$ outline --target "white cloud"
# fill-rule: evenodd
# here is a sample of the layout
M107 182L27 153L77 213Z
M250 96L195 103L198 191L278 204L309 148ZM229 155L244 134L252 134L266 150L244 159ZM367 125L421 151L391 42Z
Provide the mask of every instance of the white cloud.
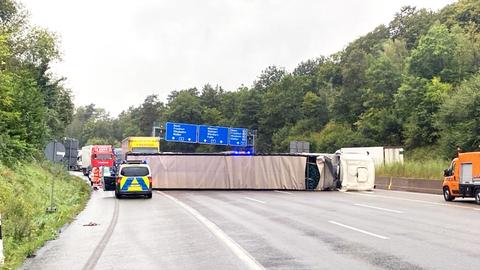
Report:
M115 115L132 105L139 105L148 94L156 93L164 99L170 91L196 86L201 87L204 83L218 84L229 90L234 90L242 84L250 85L264 68L270 65L284 66L290 71L301 61L323 55L328 55L344 48L347 44L380 24L389 22L401 6L408 5L430 8L436 10L454 1L450 0L365 0L361 1L335 0L322 1L308 0L178 0L174 1L140 0L135 1L113 0L89 0L79 1L57 0L22 0L32 15L32 22L45 27L61 35L64 61L54 66L55 72L68 78L67 84L74 92L76 106L94 103Z

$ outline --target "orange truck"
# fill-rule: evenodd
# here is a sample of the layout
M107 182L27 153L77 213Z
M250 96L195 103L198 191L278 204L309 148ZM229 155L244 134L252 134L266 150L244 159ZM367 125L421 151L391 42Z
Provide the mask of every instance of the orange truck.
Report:
M477 204L480 204L480 152L467 152L465 153L459 153L457 158L453 159L449 168L444 171L443 191L444 199L447 201L452 201L458 197L466 198L469 197L474 197Z

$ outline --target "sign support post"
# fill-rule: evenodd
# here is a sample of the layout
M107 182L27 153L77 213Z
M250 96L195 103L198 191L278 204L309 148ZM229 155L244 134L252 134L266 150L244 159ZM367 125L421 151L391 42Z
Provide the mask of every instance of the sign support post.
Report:
M56 211L56 207L54 207L54 181L57 174L56 169L55 167L54 170L54 177L52 178L51 187L51 192L50 196L51 202L50 207L48 207L46 211L49 213L55 212ZM57 142L55 139L53 146L52 156L52 160L55 160L56 150L56 146Z
M44 151L45 155L46 158L51 161L55 164L57 162L61 162L63 158L65 155L65 147L60 143L55 140L54 140L47 145ZM50 205L46 210L47 213L51 213L56 211L57 209L54 202L54 185L55 177L58 177L59 172L57 167L53 166L53 176L51 186L51 191L50 198L51 200Z

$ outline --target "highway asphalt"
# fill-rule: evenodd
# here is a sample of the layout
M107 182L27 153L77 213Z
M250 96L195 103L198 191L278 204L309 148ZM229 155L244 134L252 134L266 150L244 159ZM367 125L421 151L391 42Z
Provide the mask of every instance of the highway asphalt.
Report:
M23 269L293 269L480 269L480 230L478 226L480 219L480 208L471 200L462 200L446 203L441 196L424 194L377 190L370 192L247 191L229 191L171 190L154 192L153 199L136 198L116 200L112 192L94 191L90 202L78 218L61 233L59 238L48 243L23 265Z

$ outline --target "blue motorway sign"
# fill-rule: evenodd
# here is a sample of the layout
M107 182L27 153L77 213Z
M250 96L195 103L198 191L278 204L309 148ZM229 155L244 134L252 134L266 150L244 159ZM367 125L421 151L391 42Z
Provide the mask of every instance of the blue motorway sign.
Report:
M200 125L199 127L198 138L198 142L202 144L228 145L228 134L229 128L225 127L212 126Z
M166 127L165 140L167 141L180 142L193 143L197 143L197 125L190 124L174 123L168 122L166 123Z
M247 146L248 142L247 143L248 137L248 129L242 128L230 128L229 137L229 145L234 146Z

